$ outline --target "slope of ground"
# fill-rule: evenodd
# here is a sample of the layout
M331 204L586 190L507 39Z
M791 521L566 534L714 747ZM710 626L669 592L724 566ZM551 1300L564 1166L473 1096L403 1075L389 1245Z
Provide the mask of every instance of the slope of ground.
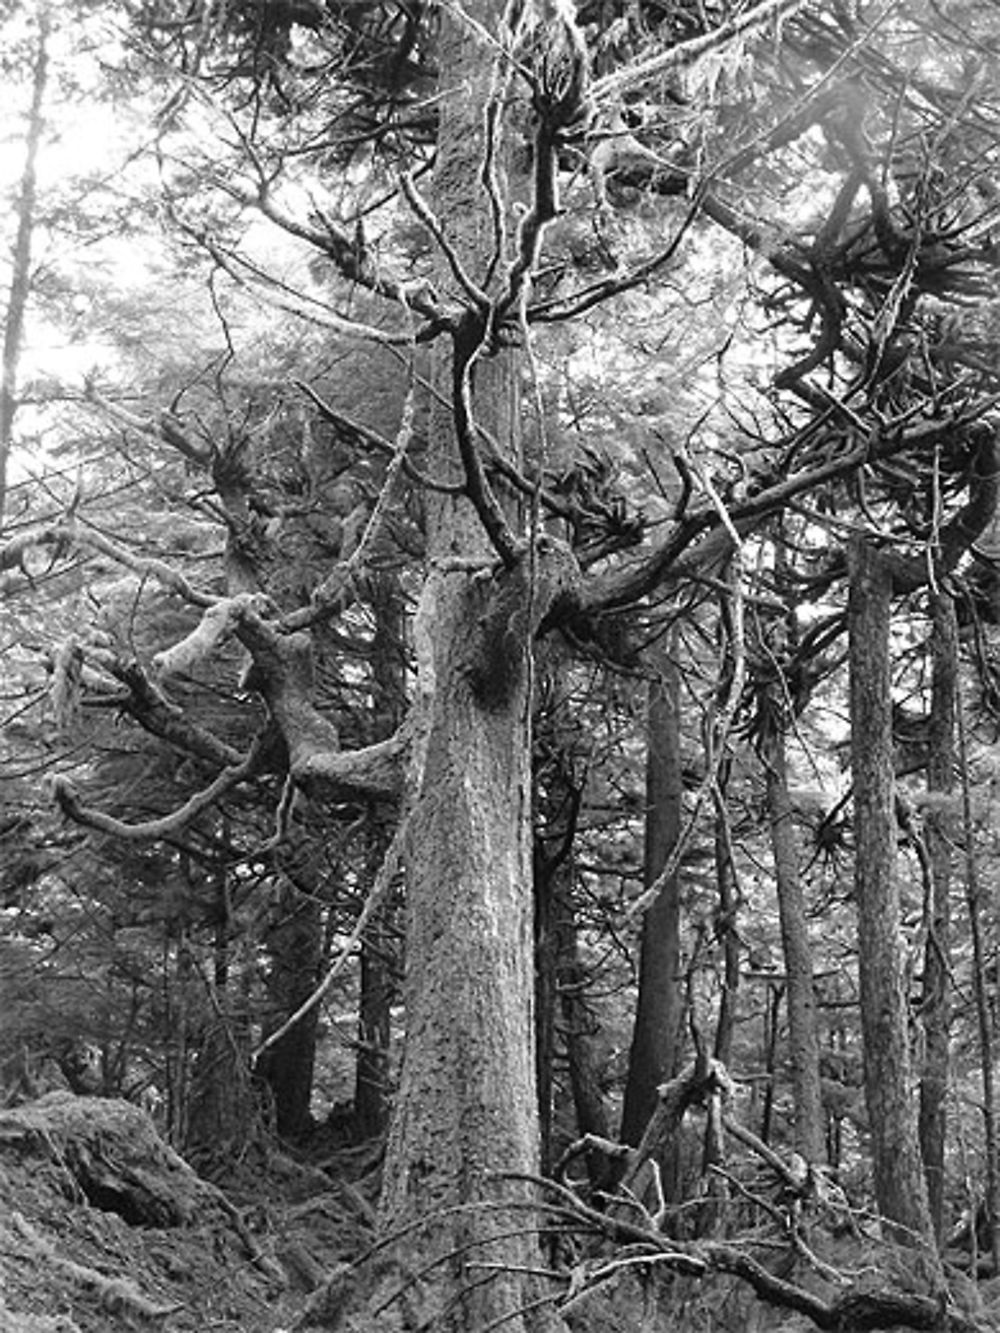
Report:
M58 1093L0 1113L0 1333L104 1333L111 1330L151 1328L173 1333L274 1333L294 1326L310 1294L366 1245L365 1201L351 1188L278 1156L254 1175L254 1193L244 1187L237 1206L221 1190L203 1180L160 1139L149 1116L128 1102Z

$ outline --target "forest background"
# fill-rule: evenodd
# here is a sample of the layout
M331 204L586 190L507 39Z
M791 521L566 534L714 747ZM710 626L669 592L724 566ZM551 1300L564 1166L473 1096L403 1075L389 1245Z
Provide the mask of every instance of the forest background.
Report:
M983 1292L1000 1268L1000 1201L994 1060L1000 963L996 890L998 276L1000 12L987 0L580 3L84 0L58 6L10 1L0 8L7 108L2 168L9 210L0 406L2 1093L14 1110L53 1090L135 1102L206 1179L266 1171L278 1144L304 1161L346 1150L371 1195L372 1255L311 1284L325 1296L304 1319L455 1329L670 1325L692 1288L719 1276L818 1327L994 1327Z

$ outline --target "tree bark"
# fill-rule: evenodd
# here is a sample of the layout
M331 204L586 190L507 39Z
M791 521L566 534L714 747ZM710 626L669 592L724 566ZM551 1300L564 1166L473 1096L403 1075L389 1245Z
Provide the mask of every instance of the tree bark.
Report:
M895 875L896 829L891 696L890 638L892 577L885 559L871 546L858 538L849 546L849 609L850 709L854 795L855 881L858 914L859 976L866 1098L870 1124L876 1201L891 1233L902 1243L935 1245L918 1142L908 1035L908 1008L904 985L905 948L901 930L899 893Z

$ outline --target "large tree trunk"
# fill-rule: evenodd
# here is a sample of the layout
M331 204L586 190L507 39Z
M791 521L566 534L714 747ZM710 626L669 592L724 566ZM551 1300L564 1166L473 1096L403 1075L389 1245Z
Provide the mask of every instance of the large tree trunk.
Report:
M822 1101L816 1016L817 1010L805 898L799 870L799 858L792 805L789 795L785 738L781 717L781 702L776 700L776 723L762 744L783 953L786 967L789 1034L789 1053L794 1105L794 1142L797 1151L809 1162L821 1162L825 1156L824 1114Z
M414 631L418 671L407 837L406 1040L400 1084L390 1128L378 1225L384 1239L408 1227L392 1254L424 1277L394 1303L405 1322L433 1318L435 1329L471 1330L499 1324L516 1333L530 1322L518 1312L535 1296L530 1270L539 1264L530 1213L490 1207L494 1199L520 1190L498 1175L538 1171L538 1113L535 1083L532 869L531 862L531 673L529 659L533 620L546 609L541 558L497 572L496 554L468 500L440 493L427 501L429 570L420 598ZM491 95L491 50L468 25L443 14L438 60L443 79L433 205L459 261L477 281L486 274L494 232L482 185L483 109ZM475 418L512 458L517 458L518 408L512 352L499 352L477 359L471 391ZM435 409L431 416L431 473L441 481L461 477L450 417ZM500 14L482 2L469 8L486 31L495 31ZM463 355L462 330L457 330L453 355Z
M918 1140L908 1033L908 1010L904 984L905 948L901 931L899 891L895 876L896 828L891 697L890 635L892 576L883 556L859 539L849 549L850 584L849 605L850 703L859 953L859 976L866 1098L870 1124L876 1201L895 1238L905 1244L934 1243Z
M622 1117L621 1141L637 1146L658 1103L657 1087L674 1076L679 1066L683 998L680 979L680 876L674 871L644 915L641 936L637 1000ZM662 874L680 836L682 797L680 745L680 683L676 662L665 654L659 677L648 686L644 883L648 889Z
M446 1211L492 1198L504 1188L491 1174L535 1171L538 1161L538 1124L534 1076L529 736L526 686L519 687L501 709L485 710L470 689L464 646L476 610L466 576L433 573L425 590L421 616L426 631L433 625L433 661L422 668L433 672L425 755L408 838L407 875L407 1033L401 1082L391 1126L380 1215L383 1233L424 1218L428 1229L413 1233L414 1248L424 1261L450 1253L452 1257L428 1276L432 1290L422 1316L455 1302L436 1327L464 1330L480 1327L521 1305L525 1278L512 1270L532 1262L526 1215L485 1210ZM507 1265L511 1270L484 1284L479 1265ZM499 1239L512 1228L524 1234Z
M931 806L925 819L931 893L925 909L927 915L921 1007L924 1036L924 1054L920 1080L919 1133L931 1215L937 1237L941 1238L944 1226L944 1162L949 1055L950 1001L950 896L955 822L945 805ZM958 635L953 598L942 590L932 594L932 682L927 791L948 797L954 790L958 672Z

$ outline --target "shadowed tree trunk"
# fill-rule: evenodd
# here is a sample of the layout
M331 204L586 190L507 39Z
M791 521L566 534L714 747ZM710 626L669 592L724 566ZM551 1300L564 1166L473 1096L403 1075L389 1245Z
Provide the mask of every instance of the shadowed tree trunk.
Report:
M670 875L643 918L638 977L638 992L622 1118L621 1141L637 1146L657 1105L657 1086L674 1076L679 1065L683 997L680 974L680 879L676 872ZM647 721L646 800L644 883L647 888L659 879L680 836L682 797L679 706L680 702L679 673L673 655L664 655L658 677L649 686Z
M824 1118L819 1065L819 1048L816 1025L816 1001L805 899L799 871L799 852L794 823L794 814L789 793L785 739L781 718L784 711L783 700L775 700L775 722L762 744L761 755L765 770L768 807L782 943L787 981L787 1003L789 1032L788 1049L794 1104L794 1142L796 1150L809 1162L822 1162L825 1156Z
M316 988L321 960L321 913L318 897L283 876L273 923L266 939L271 961L267 981L269 1006L273 1016L263 1035L267 1037L295 1013ZM258 1058L257 1073L267 1084L271 1094L277 1133L286 1140L301 1136L311 1125L310 1109L319 1007L315 1005Z
M944 1231L944 1160L948 1082L950 1010L950 900L954 822L945 803L929 807L925 820L930 879L930 901L926 903L927 925L921 1001L921 1012L924 1031L924 1053L920 1084L919 1134L931 1216L939 1241ZM958 664L958 632L952 596L939 590L931 595L932 619L931 641L932 671L929 754L927 768L927 791L947 799L954 790Z
M849 620L850 698L861 1016L865 1080L877 1205L895 1237L904 1244L935 1244L919 1147L908 1035L908 1008L904 985L905 948L901 931L899 892L895 877L896 827L892 724L890 643L892 576L888 564L872 546L857 539L849 547Z

